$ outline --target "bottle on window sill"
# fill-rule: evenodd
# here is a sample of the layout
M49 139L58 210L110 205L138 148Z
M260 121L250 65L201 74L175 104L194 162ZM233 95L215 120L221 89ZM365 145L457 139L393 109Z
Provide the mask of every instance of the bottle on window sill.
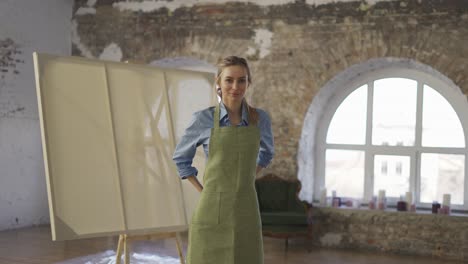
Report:
M376 198L374 195L369 201L368 205L370 210L375 210L376 208Z
M443 202L441 208L439 208L439 211L441 214L448 215L450 214L450 210L451 196L450 194L444 194L443 197Z
M411 212L415 212L416 211L416 207L413 200L413 196L412 192L406 192L405 196L407 211Z
M341 198L339 197L333 197L332 203L332 207L340 207L341 205Z
M378 206L377 206L379 210L385 210L387 207L386 198L384 198L384 199L378 202Z
M444 205L438 209L438 213L441 214L446 215L450 215L450 206L446 206Z
M397 204L397 211L408 211L407 208L407 203L404 201L398 201Z
M435 214L439 213L439 209L441 208L441 204L436 201L433 201L432 206L432 213Z
M377 208L380 210L385 210L387 206L386 199L385 190L379 190L377 202Z
M322 188L321 190L320 201L320 206L324 206L323 207L327 206L327 190L326 188Z

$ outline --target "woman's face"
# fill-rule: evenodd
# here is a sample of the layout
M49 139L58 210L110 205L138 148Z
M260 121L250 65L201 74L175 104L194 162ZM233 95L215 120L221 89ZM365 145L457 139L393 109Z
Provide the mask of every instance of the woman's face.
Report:
M231 101L233 102L242 101L248 86L248 81L247 70L242 66L235 65L233 66L229 66L225 68L222 72L218 81L218 85L221 87L222 97L223 102Z

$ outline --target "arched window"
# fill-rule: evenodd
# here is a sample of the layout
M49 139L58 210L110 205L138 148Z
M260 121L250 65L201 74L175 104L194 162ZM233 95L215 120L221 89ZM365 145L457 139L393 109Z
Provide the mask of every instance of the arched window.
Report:
M342 83L328 98L321 115L316 124L317 131L315 140L313 188L316 201L320 189L326 187L329 193L334 189L338 196L362 199L364 203L378 194L379 190L385 190L389 203L395 203L397 199L408 191L412 192L418 207L429 207L433 201L442 202L442 194L451 194L452 209L468 209L467 194L467 149L466 145L468 122L468 110L466 98L457 87L437 75L412 67L398 67L390 66L356 74ZM335 80L335 86L340 83Z

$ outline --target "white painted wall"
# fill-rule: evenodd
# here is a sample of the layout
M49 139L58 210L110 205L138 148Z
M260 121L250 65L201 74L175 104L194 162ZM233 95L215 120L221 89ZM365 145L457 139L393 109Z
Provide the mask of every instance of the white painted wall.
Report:
M71 21L73 0L1 0L0 5L0 43L11 43L6 47L0 47L0 190L0 230L9 229L40 224L49 223L49 217L39 124L32 55L32 51L64 55L71 55ZM7 51L14 51L7 59ZM6 61L9 65L1 64Z

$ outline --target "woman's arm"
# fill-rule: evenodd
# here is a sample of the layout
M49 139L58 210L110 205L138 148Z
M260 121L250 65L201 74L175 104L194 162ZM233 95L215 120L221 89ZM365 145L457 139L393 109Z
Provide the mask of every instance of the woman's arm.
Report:
M259 153L257 159L257 171L257 176L262 169L267 167L270 163L274 155L274 142L273 138L270 118L266 112L260 109L256 109L259 115L260 140L260 144Z
M196 151L197 147L201 144L201 136L204 130L203 124L200 120L200 112L193 113L192 119L181 138L180 142L177 145L175 151L173 155L173 160L177 168L179 175L181 179L192 178L196 178L198 171L192 164Z
M185 179L189 180L192 185L200 192L202 192L203 188L203 187L199 181L198 180L196 176L192 175L193 176L189 176Z
M256 171L256 175L258 176L260 172L263 168L264 167L262 167L258 165L257 164Z

